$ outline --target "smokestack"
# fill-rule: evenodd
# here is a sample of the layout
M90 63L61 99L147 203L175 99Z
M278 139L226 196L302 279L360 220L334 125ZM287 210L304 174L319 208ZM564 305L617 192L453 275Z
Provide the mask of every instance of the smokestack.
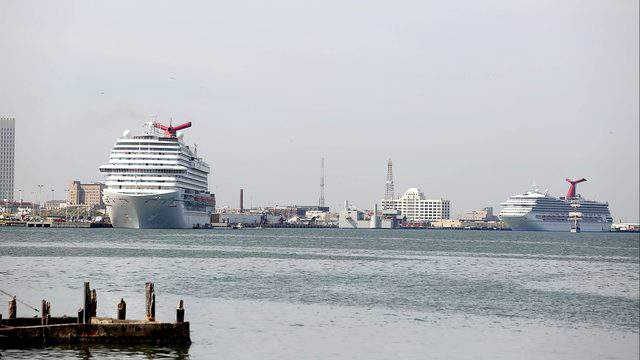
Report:
M241 187L240 192L240 200L239 205L240 209L240 213L243 213L244 209L243 204L243 190Z
M577 190L577 184L583 182L588 181L584 178L577 180L572 180L568 178L566 178L566 182L570 183L570 187L567 193L566 198L573 198L577 196L576 194Z

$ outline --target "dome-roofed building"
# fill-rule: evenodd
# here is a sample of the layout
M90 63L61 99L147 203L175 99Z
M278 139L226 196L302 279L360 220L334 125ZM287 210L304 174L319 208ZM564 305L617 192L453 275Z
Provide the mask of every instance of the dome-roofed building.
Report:
M424 194L417 188L409 188L399 199L382 199L382 210L397 210L406 217L407 221L414 222L424 222L441 220L450 218L450 201L443 199L427 199Z

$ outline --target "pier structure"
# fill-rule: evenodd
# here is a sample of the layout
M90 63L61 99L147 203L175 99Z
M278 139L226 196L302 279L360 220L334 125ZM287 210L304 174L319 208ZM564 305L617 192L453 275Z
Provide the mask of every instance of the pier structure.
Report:
M9 348L81 343L123 344L178 345L190 345L190 323L185 320L185 310L183 300L179 300L176 310L176 322L162 322L156 321L155 312L155 292L153 283L146 283L145 288L146 303L144 320L126 320L126 303L123 298L116 306L116 318L96 317L97 303L97 290L91 289L89 283L85 281L83 291L83 305L78 311L77 316L51 316L52 303L43 298L38 317L16 317L17 307L15 296L9 302L9 318L4 320L0 314L0 348Z

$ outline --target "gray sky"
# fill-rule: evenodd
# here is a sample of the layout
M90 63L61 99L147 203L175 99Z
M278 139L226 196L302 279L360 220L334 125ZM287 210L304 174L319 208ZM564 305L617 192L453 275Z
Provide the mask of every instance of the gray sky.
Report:
M137 133L150 115L195 123L185 136L213 166L209 180L220 204L237 205L238 189L245 186L247 202L259 205L318 203L320 157L326 157L326 194L328 204L337 208L346 198L364 208L383 197L387 157L393 158L397 193L416 186L430 198L449 197L454 214L488 205L496 206L512 194L527 190L533 181L557 195L566 192L565 177L586 177L590 181L579 188L585 197L609 201L614 219L639 220L639 114L638 1L371 1L332 0L318 1L123 2L0 1L0 6L0 115L17 117L16 182L27 200L39 183L54 188L59 199L68 180L102 180L97 167L105 162L115 140L126 127Z

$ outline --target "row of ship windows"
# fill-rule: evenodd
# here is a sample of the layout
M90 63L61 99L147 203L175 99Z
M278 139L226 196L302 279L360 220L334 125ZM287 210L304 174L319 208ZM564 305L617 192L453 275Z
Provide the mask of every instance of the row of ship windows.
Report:
M115 149L113 150L143 150L147 149L149 150L153 149L155 151L164 151L173 152L177 152L181 149L178 147L167 148L161 147L149 147L145 148L131 147L121 146L117 146L113 148Z
M112 159L108 165L136 165L141 166L139 165L150 166L178 166L182 162L186 166L190 166L190 162L181 159L177 162L171 161L176 159L136 159L142 161L165 161L163 162L152 163L130 162L125 162L117 161L120 159ZM192 168L197 171L203 171L198 169Z
M154 185L152 186L173 187L189 187L201 189L201 188L206 189L208 184L195 184L178 181L151 181L141 182L135 181L137 182L125 181L110 181L106 183L108 187L118 186L122 185L133 186L149 186Z
M190 181L197 184L200 183L206 184L206 181L205 181L198 179L189 178L181 177L177 177L175 178L165 178L165 180L149 179L138 178L128 179L109 179L109 181L122 182L177 182L183 182L187 183Z
M187 158L193 158L190 155L183 152L177 152L173 151L169 152L152 152L148 151L140 152L129 152L115 151L111 153L111 158L130 158L124 156L139 155L129 159L138 159L145 156L162 156L174 158L182 157Z
M162 152L154 151L141 151L133 152L122 150L114 149L111 154L121 154L130 155L143 154L148 155L146 154L153 155L173 155L180 154L177 150L175 151Z
M162 186L137 185L117 185L117 189L121 189L142 190L147 189L158 190L162 190ZM196 191L192 189L189 189L183 188L186 193L201 193L201 191Z
M202 173L206 173L206 171L195 168L191 168L189 163L185 161L172 162L166 163L168 162L162 163L163 162L151 163L129 162L125 162L111 161L109 165L117 165L124 166L122 165L140 166L144 165L145 166L168 167L166 166L181 166L190 167L193 171L197 171ZM149 162L149 159L144 160ZM160 161L162 160L157 160Z
M118 172L120 171L112 172L108 172L108 175L123 177L140 177L138 176L149 177L154 175L158 175L158 177L165 177L168 175L174 175L183 176L189 178L193 178L201 180L206 181L207 177L206 175L197 174L188 172L184 170L178 170L174 171L172 170L168 170L164 171L156 170L157 171L143 172L138 171L126 172ZM144 174L150 174L148 175L142 175Z
M111 185L113 183L132 183L136 184L145 183L168 183L162 186L176 186L176 184L182 184L190 186L201 187L207 187L207 183L200 181L190 181L192 182L181 180L134 180L136 181L116 179L114 180L109 180L107 185Z
M179 147L179 144L176 142L172 144L163 143L155 142L119 142L115 144L116 147L121 146L128 146L132 147L145 146L145 147L150 146L168 146L166 145L172 146Z
M107 169L109 170L105 170L105 172L112 173L154 173L175 174L179 174L186 173L186 170L161 169Z
M554 209L550 208L542 209L538 208L534 208L533 211L540 212L569 212L573 211L592 212L608 212L608 208L580 208L574 209L564 207L566 208L556 208Z

